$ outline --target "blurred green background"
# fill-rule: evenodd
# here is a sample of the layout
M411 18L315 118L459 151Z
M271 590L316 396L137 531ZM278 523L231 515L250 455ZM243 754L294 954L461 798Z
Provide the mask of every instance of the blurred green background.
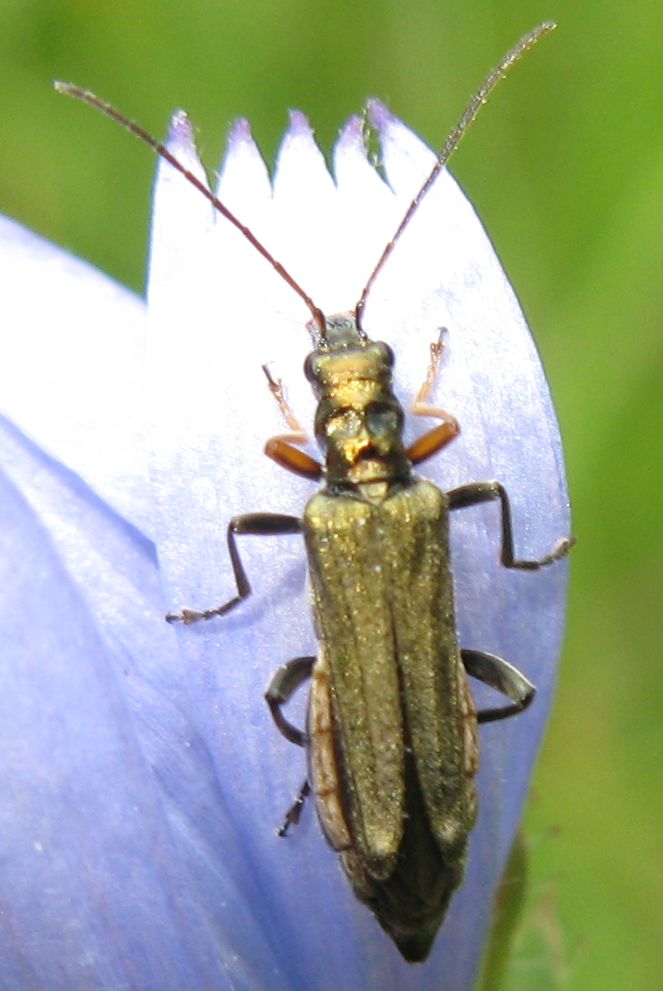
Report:
M503 83L453 161L453 169L482 216L524 306L544 357L565 437L578 546L574 552L569 629L558 700L533 791L527 831L531 876L511 967L500 986L511 991L565 988L574 991L652 991L663 987L662 743L663 687L661 640L662 541L659 527L663 422L661 306L663 302L663 18L660 0L573 2L376 0L323 2L247 0L132 0L132 4L55 0L1 0L0 5L0 89L4 124L0 169L0 208L139 291L143 286L152 156L108 121L52 92L51 79L70 79L93 89L161 135L171 110L184 106L198 127L207 166L215 167L230 120L247 115L268 160L272 162L289 106L307 112L327 153L340 124L371 95L382 97L431 144L439 146L489 67L527 30L543 19L556 18L560 26Z

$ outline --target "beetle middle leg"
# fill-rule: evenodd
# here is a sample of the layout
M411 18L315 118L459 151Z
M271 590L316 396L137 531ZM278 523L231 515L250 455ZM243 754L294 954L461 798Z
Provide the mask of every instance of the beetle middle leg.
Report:
M477 722L482 723L500 720L520 713L530 705L536 693L536 689L523 674L505 660L496 655L487 652L469 649L461 649L462 660L468 674L505 695L513 701L511 705L482 710L477 713Z
M566 556L576 540L572 536L559 539L550 553L536 560L523 560L515 558L511 509L507 492L503 485L496 481L471 483L448 491L449 509L453 510L500 499L501 507L501 522L502 534L501 563L507 568L534 571L549 565Z
M237 535L250 535L263 536L301 533L301 520L297 517L277 514L253 513L232 518L227 528L227 543L238 594L225 603L214 608L200 611L185 608L178 613L165 615L169 623L180 622L187 624L224 615L229 612L251 595L252 589L240 557L236 539Z
M308 739L307 734L293 726L283 715L282 708L292 697L299 687L310 677L316 658L312 656L294 658L284 664L275 672L265 693L265 697L275 724L285 738L299 746L306 746ZM293 804L286 812L283 823L277 831L279 836L285 836L290 826L298 823L306 800L311 790L309 782L305 779Z

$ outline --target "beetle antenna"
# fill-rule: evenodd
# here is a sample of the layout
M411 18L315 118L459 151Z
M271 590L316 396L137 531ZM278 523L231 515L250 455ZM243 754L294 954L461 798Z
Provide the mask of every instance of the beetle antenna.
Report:
M422 201L460 143L465 133L492 91L514 63L518 61L540 38L554 29L557 25L552 21L546 21L521 38L496 67L491 71L469 103L462 116L447 138L431 172L408 208L395 233L386 246L367 282L355 309L357 324L361 328L361 320L369 293L375 281Z
M300 297L309 309L321 340L325 337L325 317L320 309L283 266L264 246L256 237L197 176L185 167L169 150L164 144L156 139L139 124L122 114L107 102L101 99L92 92L70 83L55 81L54 88L59 92L88 104L114 120L152 148L157 154L179 172L192 185L207 198L214 208L232 224Z

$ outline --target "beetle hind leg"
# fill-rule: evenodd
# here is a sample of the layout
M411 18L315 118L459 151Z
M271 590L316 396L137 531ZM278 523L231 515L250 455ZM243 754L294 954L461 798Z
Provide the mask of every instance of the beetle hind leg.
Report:
M511 705L482 710L477 713L477 719L479 723L491 722L510 717L526 709L533 700L536 690L524 675L502 658L491 653L469 649L461 649L462 660L468 674L511 699Z
M275 724L285 738L299 746L307 746L308 738L306 733L292 725L283 715L282 708L292 697L297 690L311 675L316 658L312 656L293 658L280 667L273 676L265 693L265 697ZM309 782L305 779L294 802L287 811L282 824L277 831L278 836L285 837L291 825L297 825L307 798L311 790Z
M308 779L305 779L294 802L285 814L283 823L277 830L278 837L285 837L291 825L296 826L299 822L306 800L310 793L311 789Z
M306 746L308 739L307 734L302 730L295 728L283 715L282 708L292 697L297 690L311 675L316 658L311 656L293 658L280 667L273 676L265 693L265 698L276 726L285 738L299 746Z

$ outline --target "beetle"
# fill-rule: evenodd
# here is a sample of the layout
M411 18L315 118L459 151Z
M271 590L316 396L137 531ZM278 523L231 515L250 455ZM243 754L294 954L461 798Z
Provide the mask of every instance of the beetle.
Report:
M268 250L165 146L92 94L69 84L56 84L60 90L96 106L149 144L209 199L308 305L313 346L304 367L316 399L315 434L324 456L322 464L301 449L306 436L287 403L282 383L264 368L268 384L290 430L267 441L266 454L285 469L322 485L305 506L303 517L257 512L234 517L227 526L227 543L237 594L219 607L168 614L167 621L189 623L224 616L251 596L251 583L240 558L239 536L301 534L306 545L318 655L293 658L275 672L265 696L277 728L288 740L308 750L308 777L279 831L283 836L298 820L306 797L312 789L323 834L339 857L356 897L367 905L409 963L425 960L464 871L469 836L476 818L477 724L506 718L524 710L533 700L535 687L507 661L491 653L460 647L456 630L453 576L449 552L449 517L457 509L497 500L501 511L501 563L508 568L533 571L556 562L568 552L573 539L563 538L539 560L520 560L515 553L508 493L498 481L473 482L445 492L411 470L452 442L461 429L452 415L428 404L443 352L442 334L432 345L428 372L411 408L415 415L435 418L440 422L407 447L403 438L404 410L393 389L393 353L387 343L370 340L362 327L362 314L371 288L411 219L493 87L512 63L554 25L545 23L523 38L488 76L446 142L433 169L383 251L352 312L326 316ZM284 716L283 707L309 678L311 682L306 729L297 728ZM509 704L477 711L467 681L468 674L504 694Z

